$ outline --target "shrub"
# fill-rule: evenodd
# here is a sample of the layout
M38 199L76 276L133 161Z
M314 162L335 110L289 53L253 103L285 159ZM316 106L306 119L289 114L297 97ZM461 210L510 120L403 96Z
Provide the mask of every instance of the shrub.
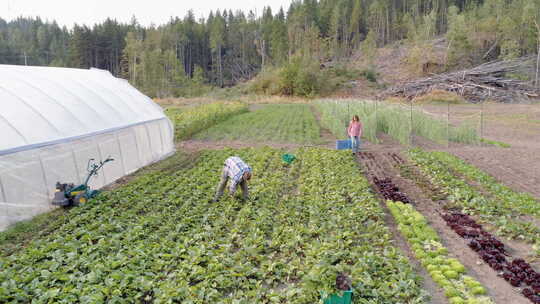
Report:
M465 100L460 96L452 92L441 90L434 90L426 94L415 99L414 100L415 103L443 103L458 104L465 103Z
M362 76L366 78L368 81L373 82L377 82L377 74L373 69L369 68L362 71Z

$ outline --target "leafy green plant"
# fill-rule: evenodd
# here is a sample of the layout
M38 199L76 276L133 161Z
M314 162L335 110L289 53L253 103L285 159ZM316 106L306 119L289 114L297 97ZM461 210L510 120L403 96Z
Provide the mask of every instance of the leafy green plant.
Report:
M320 133L320 128L309 106L301 104L291 104L287 105L266 105L262 108L251 112L235 116L227 120L197 134L195 138L199 139L222 140L253 140L265 142L317 143L321 142Z
M248 111L247 105L239 102L214 102L216 103L205 104L189 109L184 109L170 108L166 110L166 114L173 122L175 129L175 136L177 140L189 139L192 135L232 116Z
M503 235L535 244L537 249L540 244L540 228L518 216L523 214L538 216L540 212L537 202L529 195L517 193L495 182L493 178L466 164L454 157L444 152L427 152L420 149L409 150L410 159L420 168L421 172L430 178L431 182L447 195L447 199L453 206L461 208L465 213L479 216L481 221L493 225L497 228L496 234ZM493 193L494 197L487 197L460 177L456 176L452 171L458 172L472 179L477 180Z
M492 176L486 173L458 158L446 152L431 152L431 155L436 159L456 172L463 175L469 180L473 180L478 183L496 199L501 208L507 209L509 213L517 213L523 215L531 215L540 218L540 203L531 195L527 193L519 193L500 183Z
M480 141L483 143L496 146L503 148L510 148L511 146L512 145L503 142L492 140L487 139L482 137Z
M489 297L485 296L486 292L484 287L472 277L466 275L466 269L457 259L448 257L448 250L442 245L439 237L436 231L430 227L423 215L414 209L413 205L400 202L387 201L386 204L398 224L398 229L407 240L416 258L420 260L422 265L428 272L434 281L445 291L445 295L451 303L494 303Z
M407 261L392 244L389 231L385 226L384 213L371 193L366 179L360 176L354 160L348 153L319 149L303 149L296 154L298 159L289 166L283 166L280 149L254 149L205 151L188 167L171 170L152 171L71 211L69 220L57 226L54 232L30 242L28 246L0 259L0 302L85 303L179 302L184 303L279 303L310 304L322 301L321 292L335 293L335 274L339 271L349 274L359 301L379 303L425 303L425 294L420 288L420 282ZM211 201L224 159L231 155L238 155L252 166L254 172L250 185L250 199L246 201L225 197L218 204Z

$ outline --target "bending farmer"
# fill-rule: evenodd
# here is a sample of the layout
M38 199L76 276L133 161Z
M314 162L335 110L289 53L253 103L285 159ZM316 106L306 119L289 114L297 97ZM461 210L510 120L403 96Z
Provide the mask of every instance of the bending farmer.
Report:
M216 194L214 199L214 203L218 201L222 195L229 178L231 178L231 184L229 190L229 194L233 197L235 193L238 185L242 186L243 197L245 201L248 197L248 187L247 183L251 178L251 174L252 170L243 160L236 156L234 156L226 159L224 168L223 169L220 182L218 186Z

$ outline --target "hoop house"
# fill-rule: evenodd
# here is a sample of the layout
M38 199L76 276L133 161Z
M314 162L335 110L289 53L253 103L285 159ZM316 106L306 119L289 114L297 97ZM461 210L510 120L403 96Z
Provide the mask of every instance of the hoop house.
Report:
M110 156L116 160L105 166L98 176L91 180L90 185L94 189L102 187L144 166L166 157L174 151L172 124L159 106L124 80L113 77L108 71L93 69L88 70L61 68L0 65L0 231L13 223L52 209L51 201L56 181L82 183L87 175L86 169L89 159L102 160Z

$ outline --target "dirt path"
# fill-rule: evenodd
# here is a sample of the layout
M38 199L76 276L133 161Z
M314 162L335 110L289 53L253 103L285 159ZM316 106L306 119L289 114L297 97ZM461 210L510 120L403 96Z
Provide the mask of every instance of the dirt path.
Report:
M414 180L403 177L397 167L409 165L398 152L367 152L361 153L359 160L371 182L376 178L390 178L396 185L413 203L416 209L425 216L429 223L438 233L443 243L448 249L451 257L457 258L468 269L468 274L474 277L485 286L490 297L497 303L505 304L510 303L522 304L531 303L517 291L486 264L482 262L477 253L468 247L466 241L451 230L440 216L438 211L442 208L444 202L434 202L430 197L429 193L419 187ZM420 274L427 276L425 288L433 295L433 303L446 303L447 301L442 292L421 266ZM406 244L408 258L414 258ZM521 249L512 247L512 251L521 251Z
M315 106L311 105L310 108L313 113L318 124L320 128L320 135L325 146L329 148L334 148L334 144L337 139L330 131L321 124L321 114L317 109Z
M193 152L203 150L218 150L227 148L236 149L256 147L270 147L279 149L283 149L287 151L292 151L299 148L307 146L317 146L315 145L306 145L290 143L261 142L255 142L227 140L218 141L202 140L187 140L176 143L176 149L180 151Z

